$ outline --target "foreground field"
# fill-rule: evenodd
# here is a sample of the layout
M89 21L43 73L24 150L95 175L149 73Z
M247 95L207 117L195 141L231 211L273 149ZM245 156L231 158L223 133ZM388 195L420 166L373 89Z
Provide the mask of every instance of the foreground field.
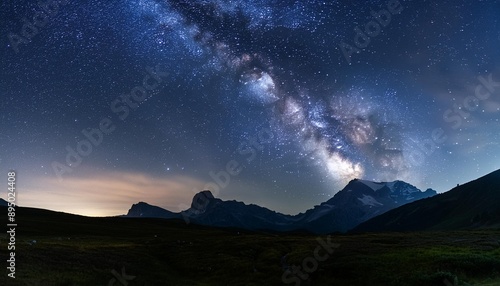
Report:
M0 238L0 250L4 271L0 279L0 285L167 285L385 285L438 285L442 286L467 285L500 285L500 230L445 232L394 233L348 235L315 236L303 234L286 234L252 233L236 230L220 230L185 224L181 221L169 221L153 219L107 218L90 218L21 207L17 212L16 279L7 278L5 259L8 255L6 231L2 231ZM301 274L286 273L286 284L282 279L285 267L304 266L312 273L300 269ZM319 238L325 243L329 240L335 244L333 253L329 254L318 240ZM315 258L315 249L319 249L320 261Z

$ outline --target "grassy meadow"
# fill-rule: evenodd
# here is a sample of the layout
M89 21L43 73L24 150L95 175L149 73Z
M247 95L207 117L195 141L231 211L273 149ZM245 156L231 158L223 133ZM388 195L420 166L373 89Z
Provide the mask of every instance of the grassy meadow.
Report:
M332 234L329 239L340 246L325 260L317 262L317 268L304 279L297 279L300 283L283 283L283 264L300 266L307 257L314 257L314 251L319 245L317 237L327 241L327 237L296 233L290 234L254 233L231 229L216 229L186 224L182 221L170 221L157 219L105 218L90 218L21 207L17 211L16 279L8 278L4 262L4 273L0 278L0 285L131 285L260 285L381 285L385 286L436 285L442 286L467 285L500 285L500 230L403 233ZM8 254L6 231L0 233L0 254L4 261ZM286 253L287 257L284 263L282 258ZM124 281L122 275L129 276Z

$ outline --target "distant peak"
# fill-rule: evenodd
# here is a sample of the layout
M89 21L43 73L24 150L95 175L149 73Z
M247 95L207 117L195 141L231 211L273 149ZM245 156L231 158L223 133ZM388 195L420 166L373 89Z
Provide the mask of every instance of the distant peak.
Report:
M199 193L200 194L201 194L210 199L214 199L215 198L211 192L210 190L204 190Z
M191 208L196 210L203 211L207 206L211 199L212 200L216 198L212 194L210 190L205 190L198 193L194 196L192 201Z
M133 209L134 207L139 208L146 207L151 206L151 205L145 202L141 201L137 203L132 205Z
M429 188L427 189L426 189L425 193L430 193L437 194L437 191L430 188Z
M387 183L380 182L376 182L365 180L357 180L366 186L370 188L375 191L376 191L384 187Z

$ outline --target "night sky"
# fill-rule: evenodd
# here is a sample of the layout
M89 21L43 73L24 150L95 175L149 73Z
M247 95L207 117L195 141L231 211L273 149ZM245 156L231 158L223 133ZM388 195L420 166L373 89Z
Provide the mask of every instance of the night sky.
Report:
M353 178L381 181L404 180L422 189L431 188L441 192L500 168L500 5L498 1L287 1L283 0L191 1L128 0L118 1L44 0L41 7L34 1L2 1L0 12L1 48L0 87L0 172L6 181L8 170L17 171L18 204L88 215L113 215L126 213L131 204L143 201L175 211L186 209L195 193L208 187L219 198L258 204L283 213L296 214L327 200Z

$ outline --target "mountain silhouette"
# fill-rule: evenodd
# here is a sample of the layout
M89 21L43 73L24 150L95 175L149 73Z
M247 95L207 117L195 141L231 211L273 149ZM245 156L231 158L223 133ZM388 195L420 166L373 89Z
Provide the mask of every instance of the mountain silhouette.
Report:
M447 192L402 206L387 212L363 223L352 230L355 232L380 231L412 231L435 230L449 230L500 227L500 169L485 176L465 184L456 187Z
M436 191L429 189L424 192L403 181L385 182L376 182L354 179L349 183L331 199L305 212L293 216L282 214L254 204L248 205L242 202L234 201L224 201L214 197L212 193L207 190L196 194L193 198L190 208L180 213L174 213L156 206L141 202L132 206L126 216L131 217L182 218L187 222L216 227L232 227L251 230L286 231L304 231L321 234L339 231L344 232L367 220L392 209L416 200L436 195Z

